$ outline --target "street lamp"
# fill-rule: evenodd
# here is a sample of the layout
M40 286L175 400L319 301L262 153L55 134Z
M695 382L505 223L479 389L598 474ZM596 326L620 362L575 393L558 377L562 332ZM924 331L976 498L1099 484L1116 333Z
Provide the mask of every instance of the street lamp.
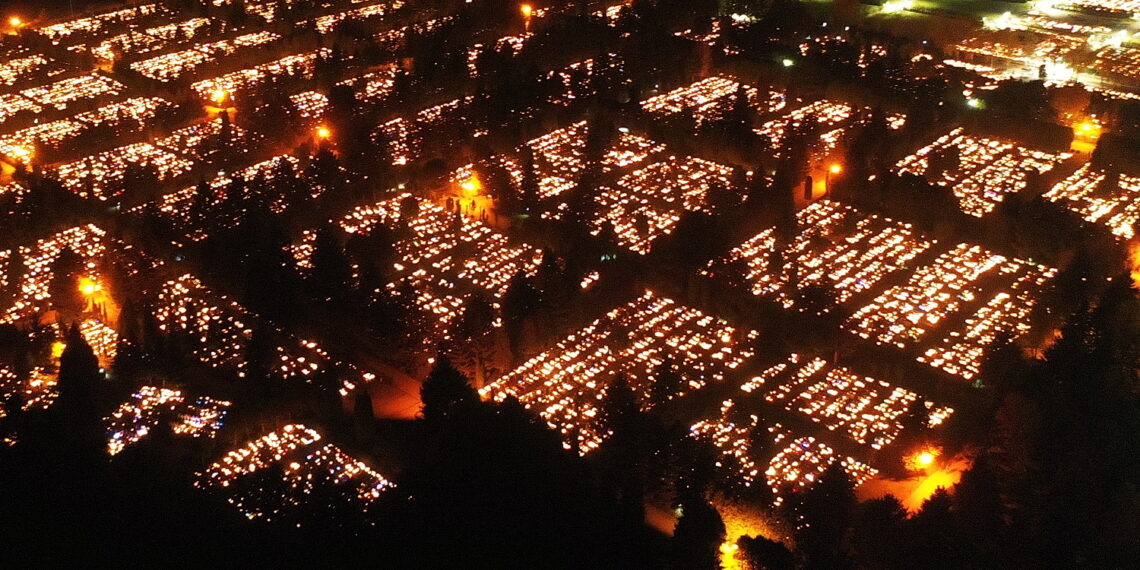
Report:
M933 467L936 461L941 454L942 449L928 444L917 450L904 458L906 466L909 470L917 472L926 471Z
M529 33L529 27L531 19L533 12L533 7L529 4L522 4L520 7L520 11L524 19L525 30Z
M1096 138L1099 134L1101 128L1098 123L1091 121L1086 121L1079 124L1079 127L1077 131L1077 135L1089 138Z
M221 88L218 88L213 91L212 95L212 99L217 106L221 107L227 96L227 91Z
M325 126L321 126L317 128L316 133L318 138L324 140L328 139L331 135L330 129Z
M82 277L79 281L79 289L81 293L88 296L92 295L102 290L102 285L95 280L89 277Z
M473 175L460 183L459 186L463 192L463 196L470 198L476 197L482 188L482 184L478 177Z
M830 182L832 175L839 175L842 171L842 166L838 163L833 163L828 167L825 178L825 194L830 196Z

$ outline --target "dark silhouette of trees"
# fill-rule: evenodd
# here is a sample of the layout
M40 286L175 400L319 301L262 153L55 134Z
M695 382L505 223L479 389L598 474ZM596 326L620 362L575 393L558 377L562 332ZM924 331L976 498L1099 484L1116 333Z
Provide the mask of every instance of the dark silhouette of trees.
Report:
M381 542L390 550L389 561L402 566L450 567L455 566L488 567L516 566L566 568L596 567L617 564L627 568L646 566L641 535L614 516L611 505L602 501L581 460L563 448L555 433L512 398L500 404L480 403L454 407L425 434L418 452L393 491L381 499Z
M906 523L907 511L900 501L891 494L884 497L867 501L859 506L852 543L857 555L856 561L861 567L876 568L893 568L905 566L907 559L907 551L902 539Z
M351 264L359 268L356 282L357 296L361 301L367 303L384 290L393 277L391 268L397 257L395 247L396 237L391 229L386 225L380 224L373 228L366 234L358 232L350 235L345 244L345 252Z
M192 196L188 214L191 223L199 227L206 227L210 224L215 204L217 200L216 194L210 184L203 180L196 185Z
M161 180L158 168L154 164L132 162L127 163L117 189L112 190L112 196L135 197L151 195Z
M619 441L629 438L636 437L640 421L641 410L635 394L626 375L618 374L610 383L599 407L598 428L601 433L611 433L614 440Z
M14 248L10 253L7 260L4 264L4 273L7 278L5 283L0 286L0 306L10 306L16 299L19 293L20 287L26 272L26 266L24 261L24 257L19 248Z
M929 414L924 401L918 399L909 406L900 419L902 430L909 438L920 439L928 432L929 426Z
M684 391L684 379L674 359L668 358L654 368L652 377L653 383L650 390L650 400L656 405L663 404L671 398Z
M246 257L243 288L245 305L257 313L285 324L291 324L297 319L303 296L301 280L295 269L295 262L288 249L289 243L283 227L278 223L271 221L258 231L256 242L251 242L251 250Z
M66 346L60 358L58 381L59 396L55 405L58 422L55 426L67 448L80 455L78 461L99 455L103 448L101 420L98 404L98 386L102 378L97 358L76 325L72 325L65 336Z
M849 554L845 545L844 538L853 521L857 505L852 484L840 462L835 462L818 478L816 483L792 501L791 508L797 521L796 546L811 567L837 567L848 564Z
M523 145L522 160L523 176L521 182L519 192L519 198L522 212L531 213L535 211L539 203L539 179L533 153L529 145Z
M698 496L690 496L682 499L679 504L681 515L677 522L672 541L673 559L672 567L680 569L720 569L719 550L725 539L725 526L717 510L705 500Z
M439 355L430 373L421 386L420 395L422 403L421 416L428 421L435 422L451 416L456 413L458 409L468 406L478 401L478 394L468 383L468 379L452 366L450 360L445 356Z
M313 246L312 261L312 269L308 279L311 298L319 302L329 302L341 299L350 288L352 277L349 261L339 240L335 228L326 224L317 230Z
M269 384L270 377L273 372L275 351L274 334L268 327L262 325L254 328L245 347L244 359L245 365L245 377L264 386Z
M1005 556L1002 552L1002 541L1009 538L1004 523L1006 512L995 464L988 453L983 453L975 459L973 467L965 473L953 490L953 502L952 509L960 520L965 559L979 566L997 567Z
M372 328L378 338L392 347L391 354L392 364L414 377L419 377L427 372L427 362L438 347L429 346L424 340L432 337L433 317L425 312L416 302L419 292L409 284L401 283L392 294L385 293L376 297L369 306Z
M51 278L48 285L48 291L54 306L65 320L75 320L86 306L86 299L79 288L79 282L84 266L82 258L69 247L65 247L51 264Z
M454 366L471 379L476 387L481 387L504 371L509 360L507 341L500 327L492 326L496 318L496 313L489 300L480 292L471 295L463 314L453 331L451 345L447 352Z
M912 561L924 557L930 567L947 568L960 568L964 562L962 555L963 545L960 540L957 515L952 511L953 499L946 489L940 488L923 503L922 507L909 522L913 551L909 557Z
M1000 83L997 89L989 92L986 102L988 108L992 109L999 113L1015 118L1043 120L1052 120L1055 116L1055 112L1050 104L1048 91L1042 81L1022 81L1008 80Z
M502 297L502 314L512 353L516 358L527 353L535 337L532 317L536 314L541 302L541 295L531 279L520 271L510 279L508 286Z
M784 544L759 536L754 537L742 536L737 542L738 549L734 556L743 563L745 568L749 570L791 570L795 568L795 561L793 555Z

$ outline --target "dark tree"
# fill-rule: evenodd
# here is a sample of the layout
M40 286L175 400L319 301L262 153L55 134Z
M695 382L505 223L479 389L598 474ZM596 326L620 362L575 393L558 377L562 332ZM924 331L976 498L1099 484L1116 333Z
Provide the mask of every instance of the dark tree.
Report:
M640 556L635 527L620 527L609 503L602 501L589 482L590 477L574 453L565 451L556 434L513 398L498 404L479 403L456 408L429 430L395 489L381 500L389 499L381 515L383 539L391 548L390 560L398 567L467 568L543 567L552 568L646 567L644 561L627 562Z
M981 566L990 567L998 566L1000 561L1000 546L1005 530L1003 521L1005 510L995 466L988 453L982 453L975 460L970 470L963 474L959 483L954 489L954 500L953 509L962 521L963 540L968 552L968 559Z
M65 336L66 346L60 358L58 381L59 398L56 404L60 421L57 427L77 453L96 455L102 448L102 430L97 400L98 386L102 378L97 357L80 332L77 325L72 325Z
M510 342L512 352L516 357L522 354L526 346L534 340L526 333L527 329L526 325L535 314L541 302L541 295L530 278L520 271L511 278L507 288L503 295L502 310L504 322Z
M454 365L473 381L476 387L481 387L500 373L507 363L506 352L506 340L500 328L492 326L497 315L489 300L480 292L471 296L461 318L452 332L452 347L448 352Z
M743 536L737 541L738 550L735 555L738 560L742 562L747 570L791 570L795 568L794 556L784 544L759 536L755 537Z
M255 229L257 243L252 245L250 252L245 258L244 287L246 305L253 310L285 325L296 321L303 298L303 285L296 269L295 261L288 248L290 244L280 218L271 217ZM343 290L336 294L343 296Z
M870 500L860 505L853 537L853 545L858 555L857 561L860 566L870 568L895 568L905 566L905 548L901 539L907 514L906 510L899 500L892 495L888 495L882 498Z
M7 278L6 283L0 286L0 306L10 306L16 299L19 294L20 286L26 271L26 267L23 255L18 248L13 248L11 251L7 261L4 265L4 273Z
M273 332L265 325L255 326L245 349L244 360L246 365L244 373L246 378L258 382L267 382L273 370L275 345L273 338Z
M725 540L726 530L723 522L717 510L705 500L696 495L685 499L680 503L681 515L675 528L672 543L674 567L678 569L697 570L720 569L719 557L720 547Z
M361 441L370 441L375 423L374 411L371 394L369 393L367 384L358 388L355 394L353 409L353 423L356 435Z
M796 542L798 549L812 567L837 567L847 564L847 554L843 545L843 539L852 522L857 505L852 484L840 462L834 462L819 478L816 483L794 501L792 508L798 519Z
M69 247L64 249L52 263L51 268L51 276L48 286L48 291L54 307L59 310L64 318L70 320L76 319L86 306L86 300L79 288L79 279L84 266L83 259Z
M353 265L360 267L357 283L358 296L365 301L369 301L392 280L391 268L396 259L397 254L395 248L396 237L391 229L386 225L380 224L370 230L367 234L357 233L350 235L345 245L345 252Z
M947 490L940 488L924 502L921 509L909 522L912 552L909 557L912 560L926 560L927 567L940 568L961 568L964 562L963 555L964 545L960 539L959 524L956 514L952 512L953 499Z
M651 402L655 405L660 405L666 402L671 398L683 392L684 388L684 379L675 361L671 358L667 358L653 370L653 383L650 392Z
M900 420L904 432L908 437L917 438L922 437L929 429L929 413L923 400L918 399L910 404Z
M438 421L451 416L459 408L470 405L479 401L478 394L468 383L468 379L452 366L450 360L445 356L440 355L437 359L430 373L421 386L420 395L422 403L421 415L427 421Z
M636 396L625 374L618 374L611 382L599 407L598 428L601 433L611 432L614 440L622 441L635 435L636 426L639 421L640 411Z
M334 229L331 225L326 225L317 230L312 252L312 270L309 278L311 295L316 301L327 302L344 298L349 289L352 277L348 259Z
M539 201L539 179L533 153L529 145L524 145L522 154L523 162L522 166L523 170L523 176L521 181L519 194L522 210L527 213L531 213L537 209Z

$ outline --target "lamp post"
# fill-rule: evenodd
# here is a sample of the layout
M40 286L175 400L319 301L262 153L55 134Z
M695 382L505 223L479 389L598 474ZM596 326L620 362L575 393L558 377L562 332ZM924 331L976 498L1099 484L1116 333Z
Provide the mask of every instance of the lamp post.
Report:
M830 187L831 179L832 175L839 175L842 171L842 166L837 163L833 163L828 167L825 178L825 196L829 197L831 196Z
M103 287L99 281L91 277L80 277L78 285L78 289L87 300L87 311L101 312L101 303Z
M212 105L217 111L220 116L222 112L226 112L234 106L234 102L233 97L230 91L218 85L214 90L210 92L207 105L207 110Z
M326 144L331 138L332 132L330 128L325 125L320 125L314 128L312 137L314 157L321 149L326 148Z

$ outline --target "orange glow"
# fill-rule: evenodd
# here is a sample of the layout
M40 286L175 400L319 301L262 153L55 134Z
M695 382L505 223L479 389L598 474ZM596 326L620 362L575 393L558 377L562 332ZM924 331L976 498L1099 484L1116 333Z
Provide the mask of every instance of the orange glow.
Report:
M219 105L224 101L227 96L227 92L223 89L220 88L213 91L212 96L212 100Z
M1079 133L1086 135L1094 135L1101 130L1101 126L1094 121L1085 121L1077 125L1077 129Z
M1129 247L1129 255L1130 275L1134 286L1140 287L1140 243L1133 241Z
M322 127L318 127L316 133L319 138L324 139L328 139L331 135L330 129L324 126L320 126Z
M88 277L84 277L79 280L79 290L86 295L91 295L101 290L102 289L102 285L96 281Z
M1086 120L1077 121L1072 124L1072 128L1075 139L1073 144L1076 145L1081 142L1085 143L1097 140L1102 133L1102 126L1096 119L1084 119Z
M520 6L520 11L524 18L529 19L532 15L533 11L533 7L528 4L524 4Z
M472 176L459 184L465 196L470 197L476 196L482 188L481 182L476 176Z
M927 476L917 485L912 493L904 503L911 510L916 511L920 509L923 502L930 498L939 488L952 489L960 480L961 476L961 472L948 471L944 470L935 470Z
M16 28L20 27L23 23L20 17L13 16L9 19L9 23L12 27Z
M905 462L908 469L912 471L925 471L932 467L941 453L941 448L928 445L916 451L905 458Z
M62 354L66 347L65 343L59 341L55 341L51 346L51 354L52 358L56 359L60 358Z
M736 558L736 553L739 548L737 544L726 542L719 547L721 564L722 568L734 568L740 566Z
M829 167L829 172L833 174L838 174L843 171L842 170L842 166L840 164L837 163L833 164Z
M960 454L950 458L935 459L936 467L915 474L909 478L900 480L883 478L874 479L857 488L856 492L859 500L863 501L883 497L889 493L899 499L908 510L913 513L920 510L924 502L928 499L940 488L951 489L958 484L964 472L968 471L973 465L972 457Z
M725 570L742 570L746 567L736 556L739 549L737 542L743 536L762 536L771 540L783 542L781 534L775 525L761 513L743 504L736 503L728 499L718 497L712 500L713 505L721 516L726 529L725 541L719 547L721 567Z

